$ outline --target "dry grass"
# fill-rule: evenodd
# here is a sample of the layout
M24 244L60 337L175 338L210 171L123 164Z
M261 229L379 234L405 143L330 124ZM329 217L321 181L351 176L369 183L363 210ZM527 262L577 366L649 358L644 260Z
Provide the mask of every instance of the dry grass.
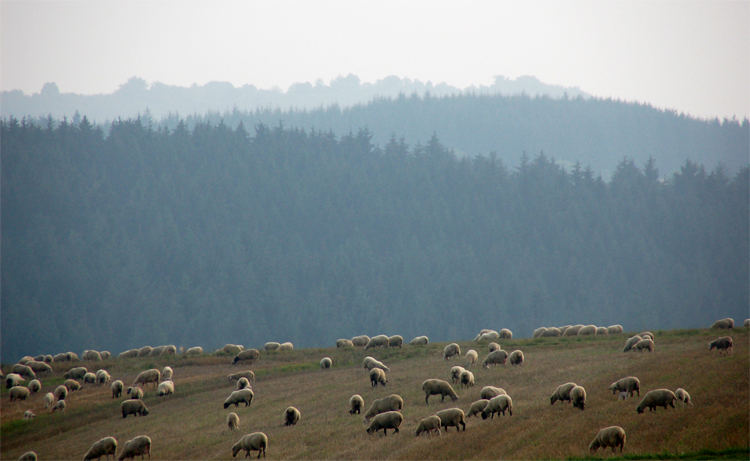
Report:
M71 395L66 414L48 414L42 407L41 396L63 381L57 377L43 379L43 391L26 402L8 402L6 389L2 391L0 458L15 459L26 450L34 449L41 459L79 459L93 442L109 434L121 442L143 433L153 438L153 459L230 459L232 444L247 432L264 431L269 437L268 458L309 459L467 459L559 459L588 456L587 445L601 426L618 424L627 431L626 455L676 454L747 447L750 416L748 330L735 329L735 353L727 357L708 352L707 342L719 335L716 331L702 330L657 332L656 353L621 353L625 336L504 341L505 350L522 349L527 360L522 367L500 366L487 370L475 366L476 387L457 390L460 400L442 403L434 395L426 406L420 383L430 377L448 378L448 369L459 361L443 361L441 354L443 344L378 351L314 349L268 354L252 367L258 376L252 406L230 410L240 414L240 432L231 432L226 428L223 401L233 388L225 376L236 370L226 357L112 360L104 364L114 377L130 384L139 370L169 364L175 369L176 395L158 399L153 390L147 391L145 401L152 413L146 417L121 419L118 399L112 400L108 386L89 385ZM468 418L466 432L416 438L413 434L418 421L440 409L458 406L466 411L485 385L503 386L513 398L513 415L486 420ZM619 401L606 389L612 381L631 374L640 377L643 392L657 387L686 388L691 394L696 406L636 414L637 398ZM363 396L368 407L372 400L395 392L405 398L404 419L399 435L368 435L361 417L347 414L348 397L357 392ZM586 411L575 410L568 404L549 405L549 396L558 384L572 380L585 387L588 395ZM372 389L360 359L369 353L391 366L388 386ZM289 404L301 409L302 419L296 427L283 426L283 411ZM318 361L325 355L333 357L333 369L319 370ZM475 348L483 357L486 347L463 341L461 349ZM21 419L25 409L31 409L39 415L31 422ZM738 451L739 458L747 458L747 451ZM599 456L608 457L612 452L600 452Z

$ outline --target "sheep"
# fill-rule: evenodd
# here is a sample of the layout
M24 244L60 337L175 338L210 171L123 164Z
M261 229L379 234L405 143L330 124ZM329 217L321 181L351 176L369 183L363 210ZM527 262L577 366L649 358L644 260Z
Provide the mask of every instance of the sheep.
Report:
M260 358L260 351L256 349L252 348L253 349L248 349L240 352L233 358L232 364L236 365L239 361L250 361L251 363L256 360Z
M5 381L6 385L6 389L9 389L13 387L19 385L25 381L25 379L18 374L16 373L10 373L6 376Z
M743 325L745 327L750 327L750 318L748 318L744 320Z
M12 366L11 372L19 375L26 379L36 379L36 374L29 366L19 363Z
M677 388L675 391L675 395L677 399L677 400L681 401L686 407L689 403L689 405L693 406L693 402L692 402L690 394L685 390L682 388Z
M251 451L258 450L258 460L261 456L266 457L266 452L268 445L268 436L262 432L253 432L255 433L247 434L244 436L232 446L232 454L234 458L240 450L245 450L245 457L249 457Z
M379 431L381 428L386 436L387 434L387 429L394 429L394 433L399 433L399 427L403 420L402 414L398 411L388 411L376 415L372 420L366 430L368 434Z
M149 436L144 435L140 435L124 443L123 448L118 458L119 461L129 458L133 459L139 455L142 457L147 454L150 459L150 454L152 442Z
M557 337L562 336L562 332L559 328L555 327L548 327L539 335L542 337Z
M476 342L479 342L494 341L500 338L500 334L496 331L494 330L484 330L483 329L484 333L480 333L475 339Z
M145 416L149 414L149 411L145 404L142 400L138 399L129 399L121 402L121 407L122 417L125 418L129 415L132 414L137 417L138 415Z
M29 382L27 387L29 388L30 392L35 393L40 391L42 386L41 387L41 383L38 379L34 379Z
M452 383L456 384L460 382L460 376L463 371L465 371L465 369L461 366L456 365L456 366L451 367L450 371L450 375Z
M389 411L394 411L403 409L404 402L402 397L397 394L391 394L383 398L374 400L366 412L364 416L365 421L369 421L373 417L378 414Z
M23 415L24 419L32 419L36 417L35 413L32 413L34 412L30 410L26 410Z
M70 369L63 374L63 377L67 379L71 379L82 380L85 375L88 371L85 367L75 367Z
M382 386L386 386L387 380L386 373L381 369L377 368L373 368L369 373L372 388L373 387L377 387L378 384L381 384Z
M82 382L91 384L96 383L97 377L96 379L96 374L92 372L88 372L84 375L83 380L84 381Z
M172 368L168 366L166 366L162 369L161 374L161 379L164 380L172 380L173 376L173 372L174 373Z
M147 345L138 349L138 357L145 357L149 356L152 352L153 351L153 347Z
M466 366L468 367L476 363L478 359L478 352L472 349L470 349L466 352L465 356L466 362Z
M524 361L524 355L522 351L520 350L515 350L510 354L509 359L509 361L511 365L521 365Z
M553 393L550 398L551 406L557 401L572 401L570 393L573 388L576 387L576 383L573 382L569 382L564 384L559 385Z
M597 329L596 330L595 335L599 336L602 335L608 335L609 333L607 327L599 326L595 328Z
M631 350L635 344L636 344L643 339L642 337L638 335L634 335L626 340L623 352L627 352Z
M390 371L386 365L370 356L366 356L363 360L363 368L370 370L374 368L379 368L386 372Z
M365 350L378 347L388 347L389 343L389 338L385 335L376 335L369 340L365 347Z
M441 395L441 403L447 394L454 402L459 398L451 386L447 381L440 379L426 379L422 385L422 389L425 393L425 401L427 405L428 403L429 396L434 395Z
M228 408L229 406L233 404L237 407L239 406L239 403L245 403L246 407L250 405L254 396L254 394L252 390L248 388L233 391L225 401L223 405L224 409Z
M136 387L128 387L126 394L130 396L129 398L132 399L143 399L144 394L143 390L139 387L135 386Z
M501 349L490 353L488 355L483 361L482 364L484 368L489 368L490 364L491 365L499 364L504 365L508 357L508 352Z
M166 380L161 382L158 386L157 391L157 396L164 396L174 394L174 382L170 380Z
M29 396L31 392L27 387L23 386L15 386L10 389L9 394L9 398L12 403L15 400L26 400Z
M640 397L640 382L638 378L634 376L627 376L616 381L609 385L609 389L614 394L621 392L626 392L632 398L635 391Z
M442 423L440 417L436 415L431 415L420 420L416 430L416 434L417 438L422 432L429 434L435 431L438 435L442 434L440 428Z
M393 335L388 338L388 347L396 347L401 348L403 344L403 337L400 335Z
M328 369L332 367L332 359L329 357L323 357L320 361L320 367L323 369Z
M113 437L109 436L101 439L94 443L88 450L84 456L83 460L86 461L94 459L100 459L103 455L108 459L110 455L115 456L117 447L117 440Z
M251 370L244 370L246 371L242 371L235 373L231 374L227 376L229 381L233 381L238 380L243 377L244 377L253 382L255 382L255 375L253 371Z
M301 416L299 410L293 406L289 406L285 411L284 416L284 423L286 426L295 425L299 422Z
M728 336L720 337L709 343L709 349L710 351L716 348L719 352L723 351L728 354L728 353L733 351L733 341L732 337Z
M85 350L81 356L84 361L101 361L102 359L101 355L98 351L94 350Z
M502 328L499 333L501 339L512 339L513 335L512 331L510 329L506 328Z
M361 336L356 336L351 338L351 340L354 346L359 347L364 347L369 343L370 339L370 337L366 335L359 335Z
M364 406L364 400L359 394L355 394L350 397L349 402L349 414L353 415L354 414L361 414L361 411Z
M67 398L68 393L68 389L67 387L63 385L58 385L53 392L54 397L57 401L64 400Z
M24 453L19 457L17 461L37 461L38 459L37 453L32 450L33 451L28 451Z
M161 346L157 346L153 347L149 354L149 356L153 357L157 357L162 355L164 352L167 346L163 345L159 345Z
M541 337L544 332L546 329L546 327L539 327L534 330L533 329L532 338L536 338Z
M443 358L446 360L454 356L460 356L461 354L460 346L456 343L451 343L444 347L443 352Z
M436 414L441 420L441 425L447 433L447 426L452 426L456 427L457 431L460 431L459 424L463 427L464 433L466 430L466 428L464 412L458 408L449 408L436 412Z
M217 352L224 354L231 355L233 356L238 354L245 348L241 345L231 344L226 344Z
M102 350L104 351L100 351L100 353L102 360L107 360L111 358L111 352L106 350Z
M731 318L724 318L719 320L718 320L712 324L711 328L714 329L730 329L734 328L734 320Z
M112 392L112 398L119 398L121 395L124 388L124 383L120 380L116 380L111 383L110 388Z
M35 360L27 363L26 365L37 374L46 373L50 373L53 371L51 366L46 363L42 361L35 361Z
M639 414L644 412L644 408L648 407L650 411L655 411L656 406L662 406L667 409L668 405L675 409L674 401L678 398L671 390L662 388L649 391L644 397L638 405L636 409Z
M474 416L482 412L485 408L490 400L482 398L473 402L471 405L466 418Z
M408 343L411 345L427 345L429 342L429 338L426 336L418 336L414 338Z
M577 336L579 332L579 331L585 326L581 324L577 324L569 327L565 330L564 335L565 336Z
M198 356L203 355L204 351L202 347L200 346L192 346L194 347L190 347L185 351L184 355L187 356Z
M238 381L237 379L236 389L238 390L246 388L251 388L250 381L245 377L241 377Z
M489 415L493 419L495 413L501 413L504 417L506 410L508 411L510 416L512 416L512 406L513 408L512 400L510 396L506 394L502 394L491 398L481 413L482 419L486 419Z
M494 397L498 395L504 394L508 393L502 388L491 386L484 386L480 392L480 398L483 399L489 400Z
M461 373L460 378L460 382L462 386L466 388L474 386L475 382L474 374L471 371L465 370Z
M106 371L107 370L101 369L97 371L95 375L95 379L97 384L104 384L110 381L111 379L111 375Z
M157 368L153 368L141 372L138 374L132 385L133 386L141 385L145 388L149 383L153 383L155 388L157 387L161 377L161 373Z
M66 408L66 404L65 400L58 400L52 407L51 412L53 413L56 411L60 411L64 412Z
M639 332L638 336L641 336L642 339L650 338L653 342L655 339L655 335L650 331L644 331L640 333Z
M134 358L138 357L139 353L139 349L130 349L120 353L118 356L120 358Z
M614 324L616 325L611 325L607 327L608 333L609 334L620 334L624 331L622 325L618 324Z
M585 326L579 329L577 334L578 336L582 336L595 335L596 333L596 328L598 328L594 325L585 325Z
M571 389L570 394L570 399L574 408L578 408L583 411L585 407L586 396L586 392L584 388L580 385L576 385Z
M294 347L292 342L283 342L285 343L281 343L278 350L281 351L293 351Z
M624 429L619 426L610 426L602 429L597 433L595 437L589 445L589 449L592 454L599 448L604 448L611 447L614 454L618 446L621 453L622 453L626 439L626 435Z
M342 338L341 339L337 339L336 343L336 347L339 348L350 348L355 347L353 343L350 339L346 339Z
M226 422L228 427L230 431L239 430L239 426L240 422L239 416L235 412L231 412L227 415Z
M633 350L638 351L643 351L648 350L649 352L653 352L655 348L655 345L653 340L649 338L646 338L639 341L633 346Z
M73 379L66 379L63 384L68 390L68 391L72 392L80 390L81 386L79 382Z
M49 392L45 394L43 398L43 402L44 408L48 408L53 404L55 400L55 396L53 393Z
M497 350L501 350L502 349L501 345L495 342L492 342L488 344L488 351L489 353L493 352Z
M269 351L275 351L279 350L280 346L280 342L271 341L270 342L266 342L264 345L264 350Z

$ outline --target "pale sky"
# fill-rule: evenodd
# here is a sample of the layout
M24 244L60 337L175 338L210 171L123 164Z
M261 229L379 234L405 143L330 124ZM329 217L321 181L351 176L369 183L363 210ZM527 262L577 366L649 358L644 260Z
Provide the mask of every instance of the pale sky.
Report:
M390 75L463 87L491 83L497 74L512 78L531 74L546 83L577 87L593 95L647 103L701 117L750 117L750 0L554 1L355 1L222 0L132 1L90 0L66 1L0 0L0 90L19 89L28 94L39 92L44 82L56 82L61 91L87 94L110 93L135 75L147 81L183 86L218 81L286 90L291 83L333 79L351 73L370 83Z

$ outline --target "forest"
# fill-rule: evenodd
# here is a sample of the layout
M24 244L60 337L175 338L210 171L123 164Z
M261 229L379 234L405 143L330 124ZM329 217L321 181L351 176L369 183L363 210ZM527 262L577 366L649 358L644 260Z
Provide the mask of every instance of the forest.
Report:
M528 336L534 327L572 323L623 324L627 330L706 327L719 317L746 318L748 309L749 171L747 164L733 172L684 159L676 171L661 175L656 160L623 157L605 179L584 155L579 162L564 165L546 153L516 151L513 163L503 159L495 152L517 148L498 144L491 150L459 155L433 134L425 143L412 143L395 136L380 144L367 129L354 130L346 134L274 125L177 120L170 128L137 118L115 121L104 129L83 119L6 119L0 122L0 151L2 155L2 362L7 364L25 354L105 349L115 352L147 344L201 345L210 349L231 342L255 347L269 340L292 341L301 347L331 346L337 338L365 334L427 335L435 341L473 337L480 328L511 328L517 336Z

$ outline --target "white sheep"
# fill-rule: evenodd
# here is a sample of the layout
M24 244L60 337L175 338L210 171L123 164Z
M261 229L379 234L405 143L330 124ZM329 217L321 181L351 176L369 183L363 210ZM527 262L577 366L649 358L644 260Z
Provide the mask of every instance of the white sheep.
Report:
M394 433L399 433L399 427L403 420L402 414L398 411L388 411L379 414L374 417L366 430L369 433L378 432L381 428L386 436L387 434L387 429L394 429Z
M88 372L84 375L83 379L83 383L91 384L96 383L97 379L96 374L92 372Z
M339 348L350 348L354 347L354 346L353 342L349 339L341 338L342 339L337 339L336 343L336 347Z
M138 386L133 387L132 386L127 389L126 393L129 397L131 399L143 399L144 394L143 390L139 387L136 387Z
M447 360L452 357L456 356L460 357L461 353L460 346L456 343L450 343L444 347L443 352L443 359Z
M264 344L264 350L269 351L275 351L279 350L280 346L280 342L270 341Z
M576 385L571 389L570 394L570 398L573 408L578 408L583 411L585 407L586 397L586 392L584 388L580 385Z
M112 398L119 398L121 395L124 388L124 383L120 380L116 380L111 383L110 388L112 392Z
M35 393L40 391L42 386L41 387L41 382L37 379L33 379L28 383L27 387L29 388L30 392Z
M509 359L508 359L511 365L521 365L524 361L524 355L522 351L520 350L515 350L510 354Z
M411 345L427 345L429 342L429 338L426 336L418 336L414 338L408 343Z
M447 394L454 402L459 398L451 386L447 381L440 379L426 379L422 385L422 389L425 393L425 401L427 405L428 403L429 396L434 395L441 395L441 403Z
M239 430L239 426L240 422L239 416L235 412L231 412L227 415L226 422L228 427L230 431Z
M135 416L146 416L150 413L148 409L143 401L139 399L129 399L121 402L121 409L122 417L125 418L131 414Z
M111 376L107 371L103 369L98 369L95 375L96 380L95 378L97 384L104 384L110 381L111 380Z
M502 349L501 345L495 342L492 342L488 344L488 352L491 353L497 350L498 350Z
M648 350L649 352L653 352L655 348L655 344L653 340L649 338L644 338L639 341L633 346L633 350L638 351L643 351Z
M86 461L94 459L100 459L103 455L108 459L110 454L114 458L116 453L117 445L117 440L113 437L109 436L101 439L94 443L88 450L84 456L83 460Z
M255 382L255 375L253 371L251 370L244 370L246 371L242 371L235 373L231 374L227 376L229 381L234 381L238 380L243 377L244 377L253 382Z
M447 433L447 426L452 426L456 427L457 431L460 431L459 425L461 425L465 433L466 428L464 412L458 408L449 408L436 412L436 415L441 419L441 425Z
M482 412L486 407L490 400L482 398L473 402L471 405L466 418L474 416Z
M118 458L118 461L130 458L133 459L139 455L143 458L144 455L148 455L150 459L150 454L152 443L151 438L145 435L140 435L124 443L123 448Z
M512 331L510 329L506 328L502 328L499 333L499 337L502 339L512 339L513 335Z
M19 461L37 461L38 459L37 453L32 450L24 453L16 460Z
M58 400L52 407L51 411L54 413L55 411L59 411L63 412L66 408L66 404L65 400Z
M61 401L59 400L64 400L66 399L68 394L68 390L66 386L64 385L58 385L53 392L53 394L56 400Z
M49 392L44 395L43 400L43 404L45 408L49 408L55 401L55 397L53 393Z
M461 373L460 378L460 382L461 384L464 388L473 387L475 383L475 379L474 375L471 371L467 370L465 370Z
M369 421L373 417L378 414L388 411L394 411L403 409L404 402L402 397L397 394L391 394L383 398L374 400L368 409L364 416L365 421Z
M157 391L157 396L164 396L174 394L175 389L173 381L169 380L166 380L161 382L158 386Z
M623 352L627 352L631 350L637 343L643 339L642 337L638 335L634 335L626 340Z
M31 393L27 387L23 386L15 386L10 389L9 394L9 399L12 403L15 400L26 400Z
M550 402L552 406L558 400L562 402L567 401L571 401L571 397L570 394L572 389L577 386L575 382L570 382L559 385L550 397Z
M247 361L252 362L260 358L260 350L252 348L250 349L244 350L238 353L234 358L232 363L236 365L239 361Z
M504 365L507 359L509 354L504 350L500 349L492 352L488 354L486 358L484 359L482 364L484 368L489 368L490 365L498 365L496 364Z
M507 392L502 388L497 387L493 386L484 386L480 392L480 398L483 399L489 400L495 396L503 394L507 394Z
M611 447L614 454L618 446L621 453L622 453L626 439L626 435L624 429L619 426L610 426L600 430L590 444L589 447L590 452L593 453L599 448L604 448Z
M173 369L169 366L165 366L162 370L161 375L161 379L164 380L172 380L173 376Z
M36 417L36 415L33 411L29 410L26 410L23 415L24 419L32 419Z
M712 324L711 328L718 329L733 329L734 327L734 320L731 318L724 318L719 320L718 320Z
M281 343L278 350L281 351L293 351L294 347L292 342L283 342L285 343Z
M71 392L80 390L81 386L79 382L73 379L66 379L64 382L65 387Z
M255 432L250 434L247 434L234 444L232 448L232 454L234 458L241 450L245 450L246 454L245 457L249 457L251 451L258 451L257 459L261 457L261 453L266 458L266 451L268 447L268 436L262 432Z
M513 406L511 397L505 393L491 398L481 413L482 419L486 419L489 415L493 419L495 413L502 413L503 416L507 410L512 417L512 410Z
M465 355L466 365L468 367L475 364L476 363L478 359L478 355L477 351L473 349L469 349L466 353Z
M459 383L461 373L466 369L461 366L457 365L450 368L450 375L452 383L455 384Z
M203 355L204 351L202 347L200 346L192 346L194 347L190 347L185 351L184 355L187 356L198 356Z
M236 389L238 390L246 388L251 388L250 382L245 376L241 377L237 380Z
M616 325L611 325L607 327L608 333L609 334L621 334L624 330L621 324L614 324Z
M88 371L85 367L73 367L63 374L64 379L74 379L79 380L83 379L85 375Z
M149 383L153 383L155 388L157 387L161 377L161 373L157 368L153 368L141 372L137 375L132 385L132 386L143 385L144 389Z
M690 394L685 390L682 388L677 388L675 391L675 395L677 399L678 400L682 402L684 406L690 405L692 406L694 405L691 398Z
M349 414L361 414L361 411L364 406L364 400L359 394L355 394L350 397L349 402Z
M386 372L390 371L388 367L384 364L376 359L370 356L366 356L363 360L363 368L370 370L374 368L379 368Z
M666 410L668 406L675 408L674 402L677 398L673 391L662 388L649 391L646 394L639 404L636 409L639 414L644 412L645 408L648 407L650 411L655 411L656 406L663 406Z
M288 426L291 425L295 425L299 422L301 415L299 410L293 406L289 406L285 411L284 416L284 424Z
M428 434L428 437L432 432L436 432L439 436L441 433L441 420L439 416L435 415L431 415L422 419L419 423L416 430L416 434L417 438L423 432Z
M619 392L624 392L631 397L635 391L640 397L640 382L638 378L634 376L628 376L610 384L609 389L615 394Z
M369 343L370 339L370 337L366 335L359 335L361 336L356 336L351 338L352 344L356 347L364 347Z
M370 382L372 387L377 387L378 384L380 384L385 387L387 382L386 372L379 368L373 368L369 373Z
M245 403L246 407L250 405L254 396L254 394L252 390L248 388L236 390L231 393L227 398L224 403L224 409L228 408L229 406L233 404L237 407L239 406L239 403Z
M11 372L5 377L6 389L9 389L15 386L22 384L25 380L22 376L16 373Z
M389 339L388 336L380 334L382 335L377 335L371 338L365 346L365 350L378 347L388 347L389 343Z
M332 367L332 359L329 357L323 357L320 362L320 367L323 369L328 369Z
M401 348L403 344L403 337L400 335L393 335L388 338L388 347L396 347Z

